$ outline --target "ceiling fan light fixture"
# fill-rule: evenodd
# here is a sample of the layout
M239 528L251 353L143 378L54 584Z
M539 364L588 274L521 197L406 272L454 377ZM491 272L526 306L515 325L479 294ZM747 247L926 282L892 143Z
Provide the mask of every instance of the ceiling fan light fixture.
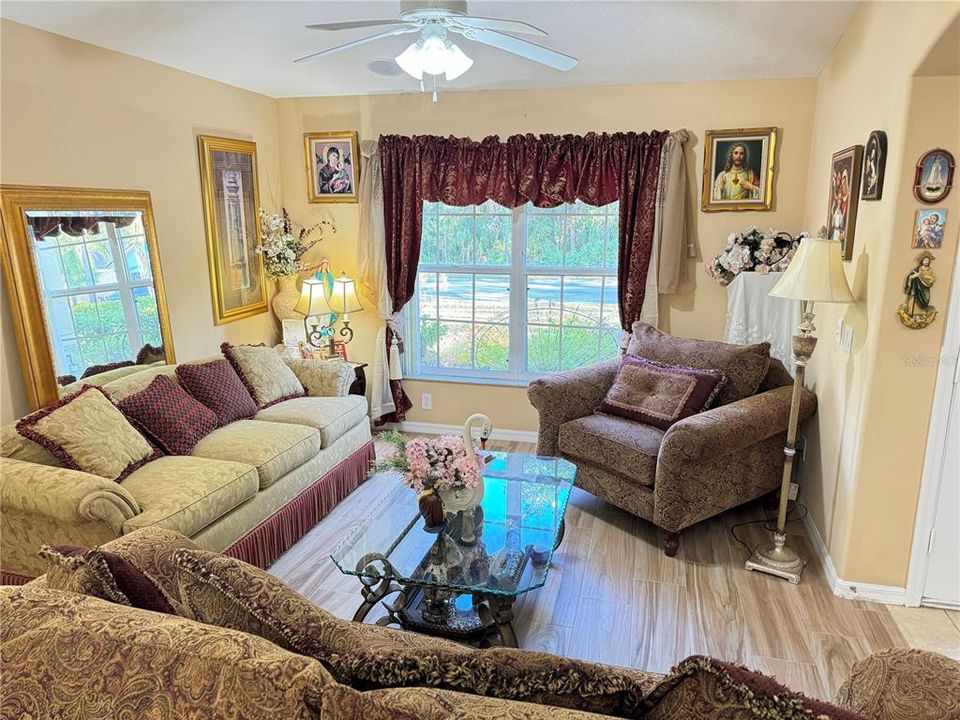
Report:
M418 45L419 41L413 43L409 46L399 55L393 59L402 70L415 79L422 80L423 74L423 68Z
M468 56L455 44L451 43L448 49L448 61L445 72L445 77L447 81L452 81L464 74L472 66L474 61Z

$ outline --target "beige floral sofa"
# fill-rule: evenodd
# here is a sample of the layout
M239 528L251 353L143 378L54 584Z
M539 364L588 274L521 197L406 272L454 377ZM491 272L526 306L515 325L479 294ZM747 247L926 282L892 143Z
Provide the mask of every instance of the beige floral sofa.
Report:
M23 587L0 587L0 652L3 689L0 714L4 718L150 718L154 720L293 718L332 720L595 720L612 717L658 720L947 720L960 714L960 663L932 653L902 649L884 651L857 662L832 704L793 692L770 677L702 655L685 659L666 676L510 648L475 649L399 630L338 620L263 571L235 559L203 550L184 536L154 527L137 531L89 551L45 548L49 572Z
M365 397L347 395L355 374L351 367L340 362L291 359L286 361L308 393L260 410L252 419L239 420L218 428L198 442L190 456L165 455L138 468L119 483L91 474L66 468L50 451L17 433L16 422L0 427L0 569L4 583L22 583L45 572L36 552L42 544L71 544L92 547L142 528L155 527L178 531L206 549L225 552L265 568L364 480L374 455ZM116 402L145 388L161 373L176 381L175 365L159 365L111 380L101 385Z

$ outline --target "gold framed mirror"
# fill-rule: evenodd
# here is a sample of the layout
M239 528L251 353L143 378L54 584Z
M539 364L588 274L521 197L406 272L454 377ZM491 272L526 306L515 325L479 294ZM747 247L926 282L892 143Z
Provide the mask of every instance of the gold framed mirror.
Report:
M146 191L0 185L0 227L3 271L22 362L28 400L35 410L88 383L101 384L159 363L175 363L175 357L150 196Z

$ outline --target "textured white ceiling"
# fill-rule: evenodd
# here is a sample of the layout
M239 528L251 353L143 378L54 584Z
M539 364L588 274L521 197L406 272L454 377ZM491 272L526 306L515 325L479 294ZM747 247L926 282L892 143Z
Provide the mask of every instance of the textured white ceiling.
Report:
M467 40L457 42L477 62L463 77L437 87L453 89L520 89L665 82L813 77L818 75L857 8L857 2L828 1L728 2L672 2L523 0L515 2L469 2L470 14L524 20L542 27L551 34L541 43L581 59L574 71L562 73ZM294 58L373 33L365 29L331 32L305 30L304 24L339 20L395 18L400 2L323 0L311 2L233 2L185 1L107 2L97 1L47 2L3 0L0 13L5 18L275 97L338 95L418 91L417 82L407 76L382 77L364 67L370 59L392 58L411 42L411 36L389 38L309 63L293 65Z

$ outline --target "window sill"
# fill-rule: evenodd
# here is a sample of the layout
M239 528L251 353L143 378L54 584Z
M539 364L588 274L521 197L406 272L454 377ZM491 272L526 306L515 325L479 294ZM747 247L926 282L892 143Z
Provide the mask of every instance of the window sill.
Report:
M421 374L416 376L405 376L403 380L408 380L412 382L425 382L470 385L476 385L495 386L519 388L526 388L533 378L516 380L510 379L454 376L447 376L425 375Z

